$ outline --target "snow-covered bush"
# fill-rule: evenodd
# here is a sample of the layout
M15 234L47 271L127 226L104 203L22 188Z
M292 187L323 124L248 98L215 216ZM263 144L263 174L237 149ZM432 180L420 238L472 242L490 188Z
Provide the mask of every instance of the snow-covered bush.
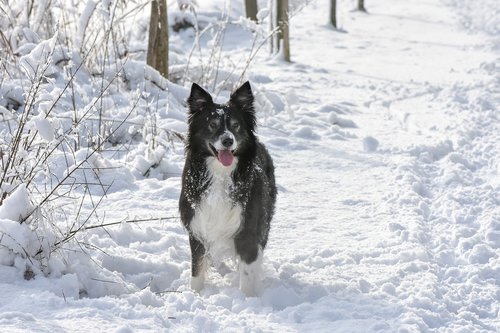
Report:
M95 98L90 98L92 91L99 91L77 54L58 44L58 30L51 38L29 47L22 45L17 52L20 70L12 75L6 64L2 74L5 84L0 85L0 91L7 99L2 99L0 113L2 120L0 127L3 139L0 143L1 158L0 171L0 248L4 262L17 265L24 260L25 272L49 273L49 260L61 247L74 238L77 231L82 230L89 221L96 218L96 210L102 198L110 188L111 183L101 179L102 170L109 167L100 161L108 146L133 111L136 103L122 106L120 120L107 123L101 111L113 103L108 96L112 89L107 86ZM86 210L82 209L83 205L90 198L92 208ZM14 228L12 223L19 225L19 229ZM26 273L27 278L33 273Z
M134 176L116 156L129 154L127 146L138 140L146 142L144 150L155 150L163 143L164 129L145 135L158 109L150 110L151 103L163 107L169 103L168 93L162 88L146 86L144 63L135 63L125 71L128 50L124 42L126 38L123 19L142 7L136 4L126 10L117 7L124 2L98 1L75 1L75 7L64 2L38 1L2 1L0 21L1 32L0 107L0 254L1 264L14 265L29 279L35 274L54 274L53 260L67 261L68 249L85 253L87 248L79 234L91 225L101 224L105 222L99 213L99 205L112 188L134 181ZM144 90L130 84L141 81ZM168 147L163 149L160 159L167 153ZM145 89L155 94L145 94Z

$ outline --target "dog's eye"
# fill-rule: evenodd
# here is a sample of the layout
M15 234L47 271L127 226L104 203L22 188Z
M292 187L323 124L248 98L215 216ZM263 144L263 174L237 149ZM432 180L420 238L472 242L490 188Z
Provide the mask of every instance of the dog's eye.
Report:
M216 121L211 121L209 124L210 131L211 129L212 131L217 129L218 127L218 122Z
M240 124L238 122L234 122L232 124L231 123L232 129L237 130L240 128Z

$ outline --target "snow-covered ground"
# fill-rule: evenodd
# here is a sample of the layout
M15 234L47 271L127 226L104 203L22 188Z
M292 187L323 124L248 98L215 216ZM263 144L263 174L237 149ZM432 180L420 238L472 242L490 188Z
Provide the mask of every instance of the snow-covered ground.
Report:
M260 52L248 73L254 88L272 103L274 111L261 112L259 135L274 157L279 195L269 243L264 255L265 276L260 297L247 298L238 290L238 278L231 263L210 271L206 288L198 295L189 289L190 259L187 237L177 217L183 145L176 143L160 166L161 172L153 171L149 177L142 176L148 158L132 151L128 166L101 176L116 181L100 208L105 212L106 222L162 216L163 220L121 224L87 231L83 241L96 249L91 254L75 253L52 263L50 275L39 274L27 282L23 277L24 271L18 262L0 259L0 332L396 332L499 332L500 328L500 13L497 1L450 0L402 1L366 1L368 13L353 12L354 2L339 2L340 31L327 26L328 1L314 1L294 16L291 26L291 65ZM249 33L236 28L225 35L234 55L249 51L252 40L238 40ZM169 127L183 131L185 118L181 108L159 113ZM9 215L0 207L0 226L19 236L18 242L28 242L18 227L8 223Z

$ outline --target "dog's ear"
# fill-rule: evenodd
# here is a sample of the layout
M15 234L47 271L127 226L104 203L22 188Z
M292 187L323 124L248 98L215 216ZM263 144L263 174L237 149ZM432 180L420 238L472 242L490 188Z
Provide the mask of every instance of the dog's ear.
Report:
M245 109L251 109L252 112L253 110L253 104L254 98L249 81L247 81L233 93L231 94L230 98L230 102Z
M254 106L254 98L249 81L247 81L233 93L231 94L230 99L230 103L234 105L238 109L243 110L243 116L248 126L249 133L253 134L255 130L256 124L256 118Z
M197 84L193 82L191 89L190 95L187 100L189 107L190 113L195 113L206 108L206 106L213 103L212 96Z

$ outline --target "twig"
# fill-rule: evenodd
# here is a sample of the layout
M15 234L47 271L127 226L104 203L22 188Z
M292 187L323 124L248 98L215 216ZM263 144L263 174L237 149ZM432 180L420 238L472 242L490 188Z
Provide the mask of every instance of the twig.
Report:
M83 230L88 230L98 228L111 226L120 224L133 223L138 223L152 221L170 220L174 219L178 219L178 217L159 217L155 218L141 219L128 220L105 223L97 225L94 225L88 226L82 229Z
M50 199L51 196L56 192L58 188L64 184L67 179L71 177L74 172L78 170L85 163L87 163L88 159L92 156L97 152L101 150L101 146L105 143L107 139L111 137L121 126L124 123L122 122L102 141L100 145L94 148L86 158L82 161L66 174L66 175L36 207L29 212L20 222L21 224L25 221L41 206ZM140 97L139 97L127 115L124 120L128 119L128 118L135 109L138 103Z
M184 291L170 290L163 290L165 291L161 291L155 292L156 295L160 295L170 293L175 293L182 294L183 292Z

